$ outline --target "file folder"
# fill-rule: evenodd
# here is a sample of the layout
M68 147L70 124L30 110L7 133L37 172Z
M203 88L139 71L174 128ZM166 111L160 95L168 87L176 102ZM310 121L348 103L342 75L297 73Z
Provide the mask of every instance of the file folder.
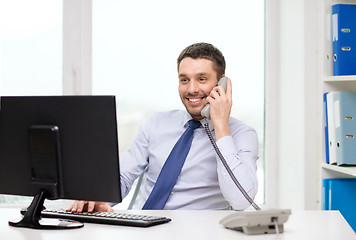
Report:
M337 156L336 147L337 147L335 131L335 122L334 103L334 94L337 93L333 91L328 93L326 97L327 99L327 104L326 102L327 109L328 129L328 133L329 147L328 145L329 153L329 163L332 164L336 165L337 163Z
M353 229L356 232L356 188L356 179L352 178L346 179L323 179L323 210L339 210L345 219Z
M327 94L329 93L324 93L323 96L323 101L324 119L324 130L325 148L325 153L326 163L328 163L330 162L329 157L329 143L328 126L328 116L327 99Z
M346 4L337 4L332 6L332 26L333 48L333 75L356 75L356 5Z
M338 165L356 165L356 92L341 92L334 92L333 97L334 104L333 108L334 114L335 136L336 144L336 157Z

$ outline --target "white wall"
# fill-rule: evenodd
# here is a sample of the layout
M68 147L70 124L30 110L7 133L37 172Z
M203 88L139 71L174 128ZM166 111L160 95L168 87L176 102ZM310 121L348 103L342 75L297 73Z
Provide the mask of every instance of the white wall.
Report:
M266 73L267 85L270 84L266 91L266 152L266 160L270 175L267 179L266 192L275 195L267 197L267 206L297 209L318 209L319 190L318 179L319 173L318 162L315 156L318 151L315 146L318 125L316 114L317 109L316 72L316 45L317 37L316 26L317 14L316 1L282 0L267 0L266 55Z
M280 143L278 153L280 157L279 162L280 174L278 180L278 185L280 190L279 201L281 207L303 208L302 201L304 195L303 186L304 150L303 146L304 134L304 90L304 57L303 52L304 44L304 7L304 1L294 0L282 0L280 6L280 70L279 68L280 84L279 101L278 105L280 113L279 116L279 133Z

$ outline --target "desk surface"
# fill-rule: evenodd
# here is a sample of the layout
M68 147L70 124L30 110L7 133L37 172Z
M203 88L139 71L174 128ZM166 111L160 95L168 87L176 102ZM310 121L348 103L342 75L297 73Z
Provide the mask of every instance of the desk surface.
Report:
M174 240L201 239L209 240L244 239L304 239L320 239L324 240L329 239L333 240L338 239L346 240L351 239L356 239L356 236L352 229L338 211L292 211L288 221L284 226L285 230L283 234L278 235L274 234L249 236L233 230L226 229L219 224L219 220L232 212L230 211L127 211L119 211L137 214L146 214L170 217L172 221L166 224L155 226L148 228L141 228L85 223L84 227L79 229L65 230L37 230L21 228L16 228L8 226L8 220L13 220L20 217L19 209L15 208L0 208L0 236L1 240L60 240L83 239L87 240L94 239L139 239L148 240L153 239L157 240L164 239Z

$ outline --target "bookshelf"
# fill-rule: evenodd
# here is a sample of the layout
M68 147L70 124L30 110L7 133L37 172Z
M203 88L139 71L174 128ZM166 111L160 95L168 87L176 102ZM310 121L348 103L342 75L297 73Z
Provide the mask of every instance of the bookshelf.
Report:
M325 171L329 171L331 176L330 177L334 176L335 177L337 175L341 177L349 178L353 177L356 178L356 167L342 167L334 165L331 165L326 163L322 163L321 166L324 170Z
M331 15L331 6L335 4L356 4L356 0L323 0L319 10L322 12L320 16L320 22L322 29L320 34L321 38L320 40L322 48L320 49L321 55L321 65L319 71L320 75L320 97L322 100L322 93L330 91L349 91L356 92L356 75L340 76L333 76L333 63L332 38ZM322 190L322 180L328 178L356 178L356 167L347 167L332 165L325 163L324 133L322 130L322 150L320 167L321 169L321 176L320 187ZM323 107L321 103L319 106L321 110L321 114L323 114ZM324 119L321 115L319 119Z
M347 76L327 76L324 78L324 82L327 83L336 83L334 84L343 83L347 83L347 82L351 83L356 81L356 75L349 75Z

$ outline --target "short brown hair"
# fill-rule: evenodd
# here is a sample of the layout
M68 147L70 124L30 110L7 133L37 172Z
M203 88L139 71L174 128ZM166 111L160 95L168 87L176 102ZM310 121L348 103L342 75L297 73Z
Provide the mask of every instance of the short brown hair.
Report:
M218 78L220 78L224 73L225 75L225 70L226 66L225 59L221 51L211 44L202 42L200 43L196 43L189 46L184 49L180 54L177 60L177 68L179 68L179 65L181 61L185 58L189 57L194 59L201 58L207 59L211 60L214 64L214 69L217 73Z

